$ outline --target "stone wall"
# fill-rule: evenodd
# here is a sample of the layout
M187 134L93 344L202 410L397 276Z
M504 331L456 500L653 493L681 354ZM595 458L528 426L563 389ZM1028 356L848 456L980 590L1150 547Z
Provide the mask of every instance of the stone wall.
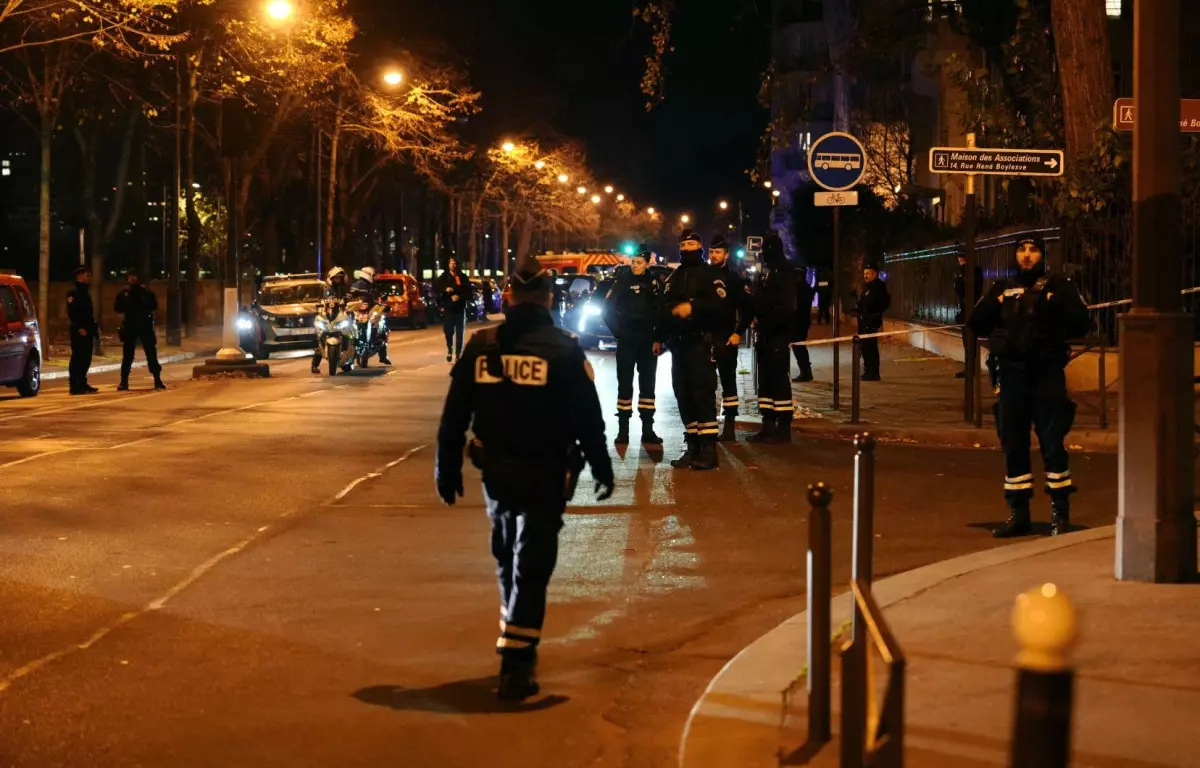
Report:
M221 325L223 319L222 306L223 297L221 285L216 280L201 280L198 285L197 303L198 307L197 326ZM49 286L48 318L51 334L63 333L67 328L66 294L74 285L69 282L51 282ZM115 333L121 318L112 309L117 295L125 283L112 281L104 283L101 303L96 309L104 332ZM157 296L159 307L156 317L156 322L160 329L165 327L167 282L162 280L150 282L149 286ZM29 282L30 293L36 302L38 294L37 282ZM180 287L186 303L186 283Z

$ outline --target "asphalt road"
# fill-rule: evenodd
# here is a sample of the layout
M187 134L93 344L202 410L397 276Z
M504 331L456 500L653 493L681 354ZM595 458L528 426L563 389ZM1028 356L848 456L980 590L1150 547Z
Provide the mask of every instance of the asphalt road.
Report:
M594 503L586 477L565 528L542 652L543 696L522 706L500 706L493 696L497 597L477 476L468 476L467 498L452 510L439 505L432 484L434 434L448 379L439 330L393 335L393 366L333 378L309 375L307 360L273 360L269 381L189 381L190 364L167 369L168 393L153 393L146 371L134 371L134 393L117 394L114 375L96 377L102 395L72 399L56 381L34 400L0 399L0 765L41 766L618 766L673 766L686 713L711 677L746 644L804 606L805 485L821 479L834 487L835 584L846 582L850 554L852 447L808 439L786 448L723 447L721 470L678 474L636 445L616 459L620 488L609 502ZM878 451L876 574L886 574L996 545L982 526L1002 519L1002 461L997 453L884 445ZM1115 518L1116 457L1076 457L1078 524L1105 525ZM664 359L659 385L660 423L670 459L681 449ZM615 366L610 353L597 353L593 358L608 413L615 410Z

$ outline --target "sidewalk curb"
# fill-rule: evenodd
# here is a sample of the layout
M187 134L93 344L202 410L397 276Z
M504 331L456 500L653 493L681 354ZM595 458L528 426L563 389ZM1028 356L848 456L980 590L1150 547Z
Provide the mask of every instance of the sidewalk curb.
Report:
M742 649L710 682L689 713L681 738L678 765L682 768L717 768L763 766L777 767L781 749L782 695L803 668L807 649L805 639L807 611L802 611ZM1056 537L998 547L934 563L874 582L871 593L883 609L967 574L1116 536L1114 525ZM842 626L852 615L851 593L845 591L831 599L831 627ZM1014 585L1014 596L1025 585Z
M163 365L186 361L199 357L209 357L216 354L218 347L194 352L183 352L165 357L159 358L159 363ZM111 363L90 367L87 375L94 375L111 372L120 371L121 363ZM70 374L67 370L42 373L42 381L49 381L69 378ZM143 359L134 361L132 368L146 368L147 362Z
M850 440L856 435L867 432L875 436L879 442L917 444L936 446L974 448L999 450L1001 446L996 430L988 428L955 427L926 428L890 427L865 423L857 425L834 423L822 418L793 420L792 430L803 436ZM1080 430L1070 432L1066 441L1068 448L1076 451L1113 453L1117 451L1119 443L1119 434L1115 431ZM748 416L739 416L737 422L738 429L756 429L761 425L761 421Z

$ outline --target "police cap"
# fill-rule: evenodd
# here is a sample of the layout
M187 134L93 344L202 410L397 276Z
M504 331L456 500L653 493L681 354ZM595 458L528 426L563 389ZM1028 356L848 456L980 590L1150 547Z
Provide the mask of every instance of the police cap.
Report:
M74 269L73 274L77 277L91 272L91 268L85 265L80 265Z
M710 250L729 250L728 244L724 236L720 234L717 234L711 239L709 247Z
M1022 245L1029 244L1033 245L1036 249L1044 255L1046 254L1046 247L1044 239L1040 234L1033 234L1026 236L1017 241L1016 246L1018 250Z
M679 243L681 247L689 243L694 243L698 245L702 245L702 240L699 235L690 229L685 229L679 237Z

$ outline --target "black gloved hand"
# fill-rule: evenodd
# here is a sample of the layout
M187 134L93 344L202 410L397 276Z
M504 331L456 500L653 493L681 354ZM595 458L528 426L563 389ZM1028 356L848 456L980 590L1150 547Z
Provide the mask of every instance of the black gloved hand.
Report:
M446 505L451 506L455 505L456 501L456 497L464 496L463 483L461 475L457 475L453 477L443 477L439 476L436 481L438 493L441 498Z
M611 476L605 479L596 481L595 485L596 501L604 501L608 499L613 495L615 488L615 481Z

